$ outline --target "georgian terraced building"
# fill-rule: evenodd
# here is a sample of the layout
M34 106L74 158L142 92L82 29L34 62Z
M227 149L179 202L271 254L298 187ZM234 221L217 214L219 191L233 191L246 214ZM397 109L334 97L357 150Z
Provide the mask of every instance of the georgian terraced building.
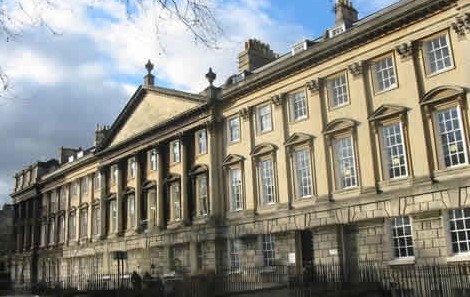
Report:
M112 125L96 128L95 146L86 150L61 148L59 159L37 163L17 173L14 193L16 225L16 253L14 259L14 276L17 281L55 280L80 274L115 273L117 264L112 255L114 251L127 251L125 270L161 274L176 270L188 273L217 271L224 267L292 265L300 269L309 263L348 263L355 259L372 259L389 265L443 263L470 260L470 157L469 153L470 23L470 2L466 0L404 0L359 21L351 2L340 0L336 5L336 25L319 38L298 43L287 54L277 55L267 45L255 40L248 41L239 56L240 72L230 77L219 88L212 85L215 75L210 71L207 76L211 86L197 95L155 86L150 63L145 81Z

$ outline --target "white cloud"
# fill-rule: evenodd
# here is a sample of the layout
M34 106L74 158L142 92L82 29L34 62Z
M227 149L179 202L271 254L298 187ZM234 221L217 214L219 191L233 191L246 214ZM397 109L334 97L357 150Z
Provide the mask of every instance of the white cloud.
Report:
M61 80L62 76L61 72L61 68L56 66L54 60L42 56L32 50L21 50L19 51L15 51L9 58L6 63L6 69L9 69L9 74L13 78L17 79L20 78L29 79L42 84L48 84L55 83Z

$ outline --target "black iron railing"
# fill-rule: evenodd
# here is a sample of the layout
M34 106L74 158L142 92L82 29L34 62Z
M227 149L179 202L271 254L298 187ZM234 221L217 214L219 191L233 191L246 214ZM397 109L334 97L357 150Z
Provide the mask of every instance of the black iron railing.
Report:
M154 278L146 285L145 278L134 278L130 275L111 275L107 274L79 275L64 278L59 282L47 282L47 288L59 288L65 290L87 291L142 290L151 286L150 282L158 279L159 285L153 286L171 291L175 297L224 296L241 292L282 289L290 291L291 296L318 296L320 292L356 291L359 295L363 292L382 292L386 295L393 292L397 293L401 296L441 296L445 297L466 296L470 293L470 264L422 266L409 265L403 266L391 266L370 261L355 261L347 265L329 264L313 265L304 269L302 273L295 273L295 267L283 266L249 267L219 269L217 273L192 276L167 277L162 279Z

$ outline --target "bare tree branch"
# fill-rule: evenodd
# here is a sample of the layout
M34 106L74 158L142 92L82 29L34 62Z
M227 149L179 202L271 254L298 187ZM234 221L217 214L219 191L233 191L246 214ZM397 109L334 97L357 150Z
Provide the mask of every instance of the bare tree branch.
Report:
M155 4L159 14L155 22L157 38L160 33L159 26L164 14L174 18L184 26L193 37L196 43L200 43L209 48L218 48L218 40L222 34L222 30L214 14L214 10L211 6L213 0L94 0L95 2L114 1L125 5L128 18L131 20L148 8L149 3ZM52 34L59 34L47 22L43 17L42 12L57 9L57 4L64 0L31 0L30 5L33 5L34 9L26 9L23 5L23 0L0 0L0 42L10 42L21 36L22 29L32 27L44 27ZM0 68L0 97L6 93L11 85L4 69ZM13 11L20 11L24 19L17 18L13 16Z

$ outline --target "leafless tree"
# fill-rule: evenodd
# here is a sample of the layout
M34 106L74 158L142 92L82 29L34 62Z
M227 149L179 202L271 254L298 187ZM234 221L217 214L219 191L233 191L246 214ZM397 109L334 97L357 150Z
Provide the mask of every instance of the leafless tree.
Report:
M145 3L152 3L160 13L160 17L156 18L157 33L160 20L164 19L163 14L174 18L182 24L191 34L194 38L195 42L199 43L209 48L216 48L218 38L222 32L214 13L213 0L94 0L90 2L92 6L105 1L113 1L121 3L125 5L128 18L132 21L137 16L147 7ZM62 0L30 0L38 9L34 15L28 14L27 10L23 7L23 0L0 0L0 44L3 42L14 42L17 37L21 36L21 31L25 28L36 26L46 27L53 34L57 33L54 29L48 26L47 22L42 17L40 11L55 9L57 2ZM7 70L0 66L0 98L5 95L11 86L8 79ZM12 11L21 11L26 18L21 20L12 15Z

